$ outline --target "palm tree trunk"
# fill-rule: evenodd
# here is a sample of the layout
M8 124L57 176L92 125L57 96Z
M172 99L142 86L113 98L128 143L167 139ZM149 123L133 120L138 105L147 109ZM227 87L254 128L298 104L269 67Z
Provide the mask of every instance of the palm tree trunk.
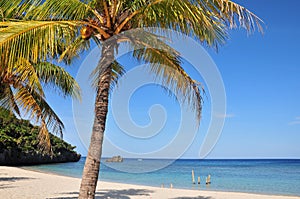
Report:
M105 128L106 118L108 110L108 102L112 71L111 64L114 58L114 45L111 43L104 43L102 47L102 52L101 59L99 63L101 67L101 71L99 71L99 75L97 87L97 92L95 104L95 117L92 132L91 140L88 153L85 164L80 188L79 199L91 199L95 198L95 194L98 178L100 166L100 161L102 153L102 146Z

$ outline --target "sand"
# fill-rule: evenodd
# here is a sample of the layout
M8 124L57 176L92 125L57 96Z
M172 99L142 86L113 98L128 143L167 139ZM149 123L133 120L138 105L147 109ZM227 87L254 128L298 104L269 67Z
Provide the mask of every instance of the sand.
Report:
M8 167L0 166L0 199L7 199L11 198L16 199L41 199L45 198L60 199L65 198L70 199L77 198L80 183L80 179L76 178L61 176L53 174L37 172L15 167ZM154 187L135 185L106 182L99 182L97 188L97 193L96 198L105 198L110 199L114 198L125 199L201 199L295 199L300 197L284 196L265 195L242 193L212 191L190 190L171 188Z

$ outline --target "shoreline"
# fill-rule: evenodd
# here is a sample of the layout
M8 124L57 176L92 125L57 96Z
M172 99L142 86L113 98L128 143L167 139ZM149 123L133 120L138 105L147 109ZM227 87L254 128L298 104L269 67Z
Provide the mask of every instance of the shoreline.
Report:
M264 195L268 196L272 196L291 197L299 197L299 199L300 199L300 196L296 195L289 195L277 193L273 193L253 192L245 192L241 191L225 190L216 190L212 189L208 190L194 189L178 187L174 187L171 189L182 190L198 191L217 192L226 192L230 193L249 194ZM29 168L25 168L28 166L19 166L21 167L15 166L10 166L13 167L18 168L34 172L42 173L51 175L67 177L81 180L81 178L80 177L76 177L71 175L67 175L61 174L54 172L42 170L37 170ZM110 181L108 180L104 180L100 179L98 182L98 184L101 180L101 182L119 184L124 184L132 186L140 186L152 188L161 188L161 186L158 186L141 184L127 183ZM164 187L165 189L170 188L168 183L168 186ZM197 183L192 186L198 186L198 184ZM1 165L0 167L1 169ZM1 175L0 177L1 179Z
M33 170L20 167L12 167L0 166L0 195L6 198L54 198L52 199L72 198L77 197L80 185L80 178L60 175L55 173ZM135 199L142 198L155 198L159 199L168 198L176 199L183 198L190 199L194 198L213 199L237 199L241 198L266 199L300 199L299 196L282 195L272 194L250 193L226 191L202 190L198 190L166 187L164 188L144 185L128 184L114 182L100 181L99 180L97 188L96 198L131 198Z

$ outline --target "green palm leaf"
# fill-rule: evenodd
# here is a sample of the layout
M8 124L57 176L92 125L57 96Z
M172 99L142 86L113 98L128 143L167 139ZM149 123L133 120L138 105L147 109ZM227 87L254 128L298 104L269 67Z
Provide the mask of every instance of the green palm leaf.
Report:
M49 138L49 133L48 129L51 129L53 133L58 133L62 135L62 131L64 127L63 123L51 108L42 96L35 92L29 92L29 88L25 86L24 87L18 86L15 91L15 100L18 106L21 107L24 112L30 119L35 121L35 123L40 124L39 143L40 148L48 152L51 150L51 146Z
M78 84L72 76L61 67L49 62L40 62L42 63L35 64L35 71L40 81L42 81L45 85L46 86L51 86L54 90L59 89L58 92L60 94L64 97L69 96L71 96L75 98L80 99L80 89Z
M205 42L210 46L216 47L220 44L223 44L227 38L227 26L234 29L238 24L246 29L247 31L252 32L255 28L256 25L260 31L262 30L261 25L262 21L252 13L243 7L228 0L225 1L221 0L198 0L194 1L186 0L175 0L171 1L165 0L144 0L140 1L126 1L124 9L129 11L126 15L119 23L120 24L114 33L122 32L122 30L126 30L126 26L135 27L155 27L172 29L196 38L201 41Z
M42 2L40 6L35 10L27 15L29 16L36 20L45 20L49 19L56 20L80 20L85 19L92 15L94 13L94 9L93 9L87 4L82 1L78 0L61 0L59 1L47 0L43 2Z
M67 64L70 65L74 59L75 58L79 58L81 53L90 48L90 40L85 40L80 36L76 38L70 45L65 47L66 48L62 50L62 52L59 57L59 61L63 61Z
M157 80L160 83L164 86L170 88L176 95L181 102L189 104L195 111L199 122L201 117L202 104L202 100L201 91L198 86L201 84L191 78L184 70L181 65L182 65L180 57L180 54L171 47L164 42L157 36L153 34L143 31L139 31L139 33L135 32L134 36L131 40L131 44L133 47L133 57L137 58L137 60L147 63L150 68L150 72L154 73ZM205 91L202 89L203 93Z
M37 93L38 91L41 96L44 96L43 90L38 75L36 74L36 70L34 66L33 66L31 62L25 59L20 58L16 64L13 68L12 75L12 77L14 77L16 83L23 83L23 82L28 86L29 92L31 92L35 90ZM7 71L8 73L11 71Z
M25 15L26 14L30 13L33 10L40 4L42 0L1 0L0 5L0 13L2 18L0 18L3 22L4 21L16 19L22 19Z
M41 119L41 123L44 123L46 126L48 131L49 128L53 133L58 134L62 137L63 135L64 124L63 123L59 117L53 110L50 106L46 101L45 98L40 97L38 94L33 92L32 94L31 92L32 97L36 100L35 101L40 108L41 113L42 117L39 119Z
M73 22L45 21L26 21L22 22L0 22L0 52L3 56L0 57L0 62L8 67L8 71L11 72L13 66L22 58L26 60L30 60L34 63L37 63L39 61L45 61L50 58L60 53L60 49L58 47L62 45L68 46L73 40L74 36L77 33L76 24Z

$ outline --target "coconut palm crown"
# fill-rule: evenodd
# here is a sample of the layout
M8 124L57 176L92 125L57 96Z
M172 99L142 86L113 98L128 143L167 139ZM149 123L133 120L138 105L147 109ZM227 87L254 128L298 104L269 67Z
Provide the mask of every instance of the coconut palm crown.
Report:
M171 37L165 29L170 29L192 37L203 44L216 49L225 42L228 37L228 29L239 27L245 28L250 34L256 29L262 32L261 20L247 9L229 0L58 0L2 0L0 4L0 17L3 21L0 25L0 42L1 62L8 69L12 68L20 59L42 62L57 59L70 63L73 57L78 56L86 47L92 39L101 49L101 57L94 73L96 90L95 111L95 116L90 145L84 169L80 190L79 198L94 198L99 172L103 138L108 107L109 93L112 85L125 70L115 59L119 43L123 42L132 47L132 56L138 60L148 63L147 67L157 76L157 80L172 89L182 103L187 103L195 111L198 121L200 121L202 105L201 89L198 82L192 79L183 69L180 54L169 46L162 37L157 36L155 32L150 32L145 29L142 34L125 34L130 30L149 27L160 28L160 33L166 37ZM15 20L8 20L5 16L14 17Z

